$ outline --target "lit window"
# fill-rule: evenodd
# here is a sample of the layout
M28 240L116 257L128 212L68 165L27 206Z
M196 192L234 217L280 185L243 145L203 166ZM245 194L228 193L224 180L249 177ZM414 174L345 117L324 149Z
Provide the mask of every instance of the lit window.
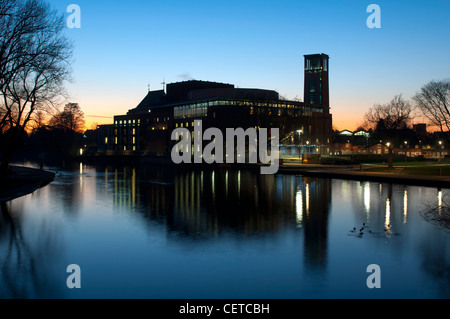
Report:
M109 143L108 142L108 137L105 137L105 144Z

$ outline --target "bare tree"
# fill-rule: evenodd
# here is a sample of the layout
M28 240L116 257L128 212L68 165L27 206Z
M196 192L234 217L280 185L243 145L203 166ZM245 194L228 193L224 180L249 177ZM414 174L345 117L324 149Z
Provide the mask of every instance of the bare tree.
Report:
M4 146L0 168L0 180L6 176L7 168L14 152L17 143L32 118L35 111L52 105L63 93L64 82L70 78L70 61L72 54L72 47L63 33L65 26L64 16L58 14L47 4L39 0L0 0L0 106L1 112L0 129L7 127L14 132L8 144Z
M450 80L446 80L442 81L432 81L425 85L421 89L413 98L417 107L430 122L434 126L438 127L443 132L450 131Z
M77 103L68 103L64 108L64 110L54 115L50 121L50 125L54 127L69 131L76 132L82 132L85 127L85 123L84 114L81 109Z
M390 131L393 131L405 127L410 118L412 110L411 104L407 101L402 98L402 95L396 95L389 103L382 105L376 105L369 109L369 110L365 115L364 120L375 129L380 128Z

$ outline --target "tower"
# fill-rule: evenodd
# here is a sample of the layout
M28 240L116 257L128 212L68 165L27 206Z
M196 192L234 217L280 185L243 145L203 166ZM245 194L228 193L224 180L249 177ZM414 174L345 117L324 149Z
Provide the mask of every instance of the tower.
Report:
M304 83L304 103L313 105L322 106L324 113L329 113L329 83L328 79L329 61L329 56L323 53L321 54L304 55L305 68Z

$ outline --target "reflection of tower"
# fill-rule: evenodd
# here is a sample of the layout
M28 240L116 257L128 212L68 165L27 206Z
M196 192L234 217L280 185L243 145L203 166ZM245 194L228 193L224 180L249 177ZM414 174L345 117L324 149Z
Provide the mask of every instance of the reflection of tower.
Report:
M311 104L324 107L324 112L328 114L329 112L329 83L328 79L329 59L329 55L323 54L319 54L305 55L305 65L304 88L304 102L307 104Z
M303 178L303 183L305 203L304 208L303 224L304 234L304 250L305 262L309 270L321 270L325 268L327 260L328 220L331 198L331 181L327 179L313 178Z

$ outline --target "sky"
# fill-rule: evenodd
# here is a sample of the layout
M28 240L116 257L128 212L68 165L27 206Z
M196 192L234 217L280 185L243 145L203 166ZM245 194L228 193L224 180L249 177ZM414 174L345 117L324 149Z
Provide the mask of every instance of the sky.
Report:
M86 115L87 129L94 124L112 123L114 115L120 115L137 106L147 93L149 84L152 90L163 89L162 82L171 83L193 79L229 83L241 88L255 88L275 90L288 99L303 98L303 54L325 53L329 55L330 104L334 128L355 130L362 121L367 110L374 105L387 103L397 94L409 99L431 80L450 79L450 0L405 0L393 1L331 0L311 1L197 0L146 0L111 1L95 0L47 0L57 9L68 16L67 7L75 3L81 8L81 28L68 28L65 32L74 45L73 81L66 86L72 102L78 103ZM372 13L366 11L371 3L379 5L381 28L369 28L366 21ZM419 116L414 119L415 123L425 121Z

